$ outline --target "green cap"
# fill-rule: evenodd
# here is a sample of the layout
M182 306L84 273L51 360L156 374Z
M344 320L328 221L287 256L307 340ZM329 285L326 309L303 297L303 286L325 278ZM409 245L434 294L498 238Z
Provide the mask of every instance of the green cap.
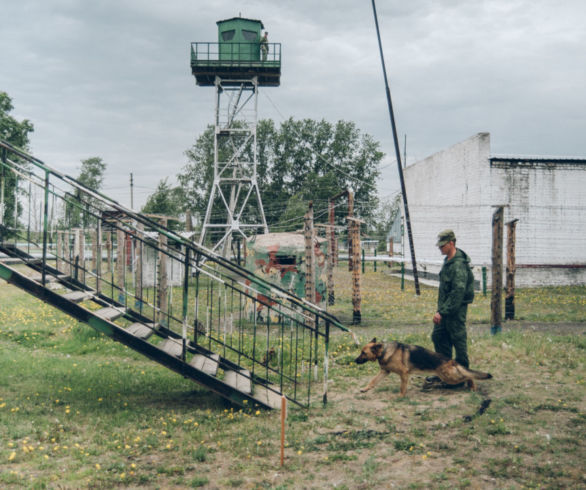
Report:
M446 244L451 241L455 242L456 240L455 234L451 229L447 229L442 231L438 234L438 240L436 244L436 246L440 247Z

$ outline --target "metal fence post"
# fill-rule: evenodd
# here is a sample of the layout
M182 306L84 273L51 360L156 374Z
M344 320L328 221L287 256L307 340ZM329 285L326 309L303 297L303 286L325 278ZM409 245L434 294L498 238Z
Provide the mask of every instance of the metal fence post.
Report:
M42 259L42 283L44 287L46 284L46 270L47 248L48 221L49 192L49 172L45 170L44 197L44 206L43 229Z

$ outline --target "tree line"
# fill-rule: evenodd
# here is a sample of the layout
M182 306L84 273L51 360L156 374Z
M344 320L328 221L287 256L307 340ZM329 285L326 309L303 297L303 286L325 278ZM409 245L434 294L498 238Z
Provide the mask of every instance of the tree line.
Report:
M341 121L333 124L324 120L318 121L309 119L297 120L290 118L278 126L271 120L260 120L257 126L257 179L269 228L276 231L286 231L300 228L309 201L313 201L317 213L327 211L327 202L331 197L348 188L353 189L355 200L355 214L371 222L375 217L378 204L376 185L380 173L378 167L384 155L380 150L380 144L369 135L361 132L353 122ZM183 213L188 209L193 213L205 213L213 179L214 163L214 127L210 125L186 152L188 161L177 175L178 186L171 186L166 178L160 181L156 190L148 199L143 212L177 215ZM254 149L249 141L242 154L243 160L252 161ZM219 159L230 151L220 139ZM339 207L336 214L340 221L346 214L346 209Z
M255 149L251 139L243 146L242 159L252 161L257 150L257 176L267 223L272 231L287 231L300 229L309 201L313 201L317 221L325 222L327 218L327 204L329 199L343 190L350 189L354 192L354 214L366 221L369 232L378 235L385 235L398 209L398 200L380 203L376 187L380 174L379 167L384 155L374 138L358 129L354 122L340 120L334 123L309 119L296 120L291 117L278 125L270 119L260 120L257 125L257 144ZM162 179L147 200L140 212L181 217L188 211L195 216L204 217L213 181L214 163L214 127L209 125L185 153L187 161L176 176L177 185L170 184L168 178ZM11 98L5 93L0 91L0 138L27 151L29 144L29 136L35 129L27 119L19 121L10 114L13 109ZM100 156L82 159L77 181L94 190L101 190L107 165ZM9 176L5 181L4 223L10 227L15 216L14 179ZM82 209L89 204L83 202L83 196L71 196L72 208L66 211L69 226L84 226ZM226 146L235 142L220 140L219 158L232 154L233 149ZM338 224L345 224L346 204L342 202L335 211Z

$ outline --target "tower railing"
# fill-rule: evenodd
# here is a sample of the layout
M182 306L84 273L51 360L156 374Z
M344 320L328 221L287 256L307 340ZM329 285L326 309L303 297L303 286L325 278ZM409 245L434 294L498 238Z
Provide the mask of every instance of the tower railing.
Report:
M250 271L194 242L186 235L125 207L101 193L88 188L75 179L52 168L20 149L0 139L0 253L0 276L96 328L94 311L101 306L99 314L111 327L98 329L114 338L244 406L249 401L260 401L256 393L266 393L261 404L273 407L275 397L285 396L296 404L308 407L320 393L324 402L327 398L329 328L334 327L348 331L337 319L322 309L255 275ZM197 356L216 362L220 368L218 374L199 375L192 370ZM223 388L230 370L253 388L242 395L239 387L232 392ZM13 278L20 273L34 278L34 282ZM83 306L69 306L74 297ZM140 329L141 342L127 334L138 335ZM171 353L177 361L169 362L167 353ZM142 345L147 338L152 345ZM10 259L19 264L9 266Z
M281 63L281 43L267 43L267 50L266 57L263 58L260 42L240 42L230 43L208 42L191 42L191 61L192 65L223 64L221 65L232 66L253 65L259 67L265 66L269 67Z
M238 84L245 80L249 80L256 76L260 86L278 86L280 82L282 51L280 43L267 43L267 51L262 51L259 42L237 43L192 42L191 47L191 69L198 85L203 86L213 86L217 77L220 77L225 85L232 83Z

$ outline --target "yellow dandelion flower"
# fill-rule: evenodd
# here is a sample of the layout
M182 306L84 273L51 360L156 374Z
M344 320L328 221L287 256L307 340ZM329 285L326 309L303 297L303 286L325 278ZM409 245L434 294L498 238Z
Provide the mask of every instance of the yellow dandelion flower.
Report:
M16 452L14 451L9 455L8 460L10 461L14 460L16 456Z

